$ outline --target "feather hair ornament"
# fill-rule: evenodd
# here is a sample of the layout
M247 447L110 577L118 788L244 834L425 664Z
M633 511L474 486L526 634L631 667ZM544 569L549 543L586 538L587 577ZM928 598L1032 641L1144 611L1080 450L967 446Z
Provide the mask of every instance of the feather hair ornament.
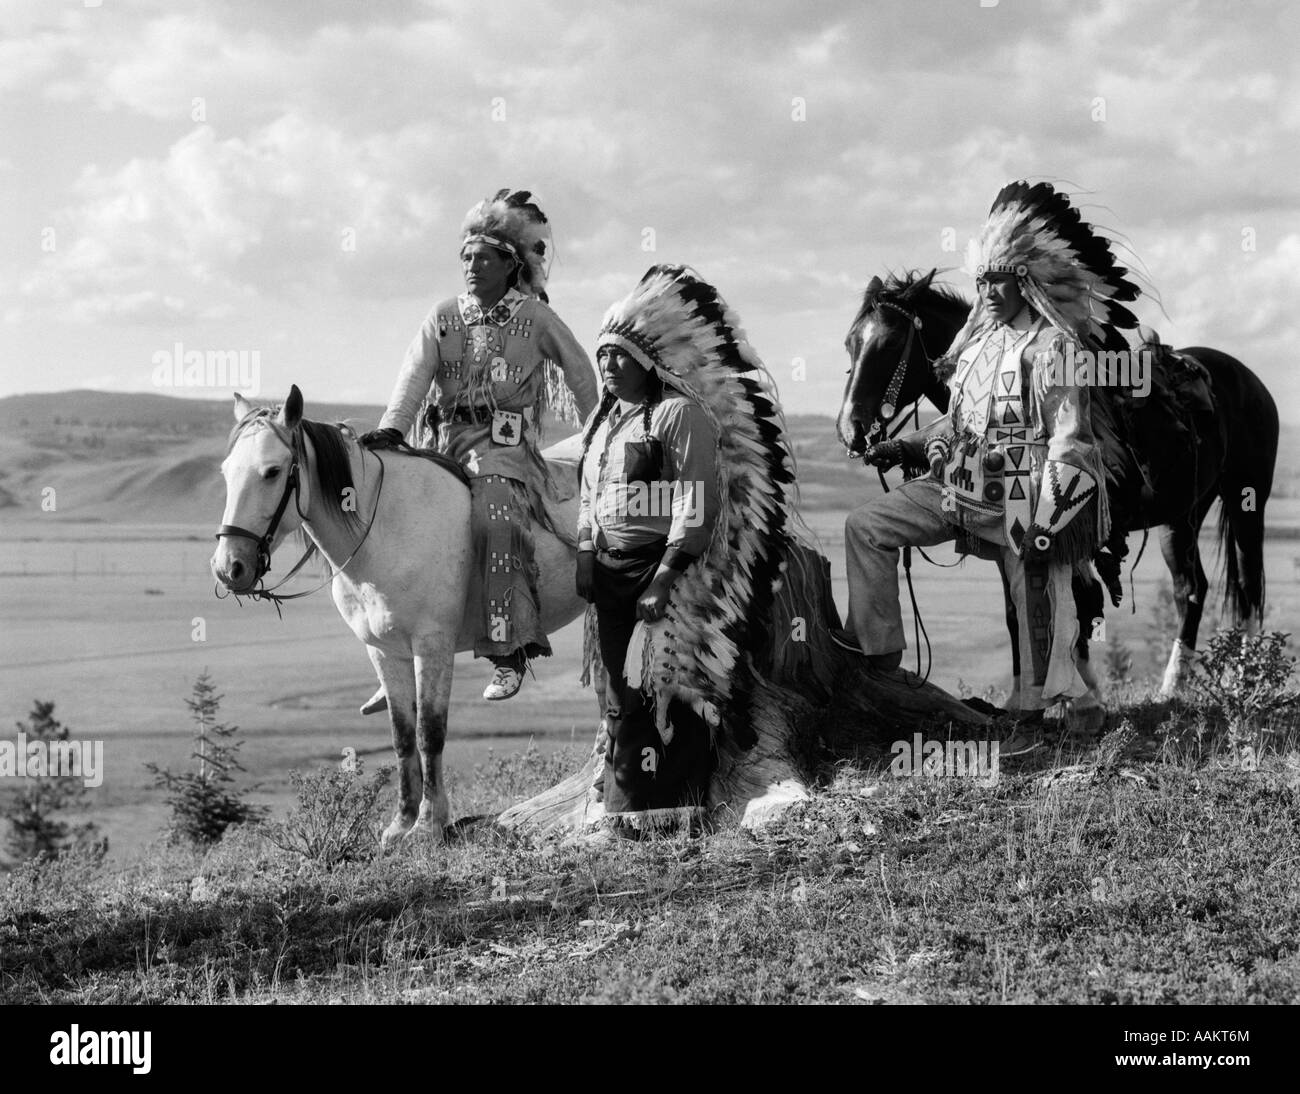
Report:
M1085 222L1066 196L1045 182L1033 184L1018 180L1003 187L992 204L986 224L967 250L966 271L975 279L987 272L1014 273L1026 301L1053 326L1089 346L1106 342L1106 328L1130 329L1137 327L1137 318L1125 305L1141 294L1126 268L1117 264L1109 239ZM981 300L977 300L968 320L953 343L948 355L952 357L989 318Z
M508 253L519 263L519 285L522 290L547 300L546 290L552 242L548 219L533 199L532 192L524 190L514 191L507 188L479 202L469 210L462 226L462 248L472 242L484 242Z
M669 704L678 699L745 747L755 741L749 710L754 686L771 658L772 604L784 570L793 509L794 463L775 386L770 373L746 340L737 318L715 289L683 265L652 266L632 292L607 311L596 346L617 345L697 405L713 427L717 448L715 486L721 503L707 549L673 585L664 619L651 625L638 621L626 662L627 681L653 697L657 728L665 743L672 738Z

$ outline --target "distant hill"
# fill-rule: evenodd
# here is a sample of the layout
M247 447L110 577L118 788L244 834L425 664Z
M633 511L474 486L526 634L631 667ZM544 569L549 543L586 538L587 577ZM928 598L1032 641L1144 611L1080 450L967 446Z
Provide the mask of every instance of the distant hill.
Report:
M217 523L224 503L224 486L218 474L232 420L231 401L187 399L149 393L135 394L81 390L0 398L0 513L39 516L43 489L54 487L57 508L51 519L141 523ZM802 506L809 509L850 507L880 488L875 474L845 459L830 416L792 416L787 423L798 464ZM318 420L347 421L362 430L375 427L384 409L374 404L308 403L307 414ZM547 440L559 440L569 431L565 426L549 424Z
M51 519L141 523L217 523L225 500L218 469L233 420L231 400L198 400L148 393L77 391L11 396L0 400L0 514L39 517L43 488L54 487L57 507ZM793 415L787 423L798 466L801 506L806 509L850 508L880 490L877 476L862 464L846 460L829 415ZM1284 425L1282 450L1275 479L1275 497L1293 497L1300 492L1300 429ZM375 427L384 408L365 404L308 403L307 415L318 420L347 421L362 430ZM568 429L554 424L547 429L548 440L560 440Z
M160 438L206 431L226 433L233 422L233 400L229 398L219 400L193 399L149 393L129 393L75 390L62 392L18 395L0 399L0 430L9 437L18 431L36 436L52 432L62 441L70 434L79 438L88 431L110 429L137 431L143 436L153 434ZM360 404L310 403L308 409L309 417L333 421L353 417L377 420L383 408Z
M223 506L225 489L218 472L233 419L233 400L199 400L147 393L76 391L13 396L0 400L0 512L64 520L97 520L113 522L217 523ZM381 407L322 403L308 406L309 416L330 421L353 419L361 428L373 428L382 412ZM41 501L45 487L54 487L56 511L43 515Z

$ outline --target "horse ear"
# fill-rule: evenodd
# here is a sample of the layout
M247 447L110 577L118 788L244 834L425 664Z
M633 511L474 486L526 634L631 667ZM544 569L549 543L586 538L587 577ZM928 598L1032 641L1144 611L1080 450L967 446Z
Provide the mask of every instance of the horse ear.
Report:
M235 393L233 412L236 421L241 421L250 413L255 409L254 405L247 400L239 393Z
M278 417L279 422L290 429L296 428L303 416L303 398L295 383L292 387Z
M870 296L874 296L883 290L883 283L878 276L873 276L867 287L866 293Z

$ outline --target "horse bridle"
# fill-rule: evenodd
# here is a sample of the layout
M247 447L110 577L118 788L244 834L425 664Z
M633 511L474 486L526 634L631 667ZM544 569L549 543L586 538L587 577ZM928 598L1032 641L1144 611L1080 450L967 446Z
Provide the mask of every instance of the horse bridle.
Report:
M898 411L897 403L910 361L914 341L920 340L922 351L928 360L923 341L919 338L924 323L919 315L890 300L878 298L875 305L889 308L903 315L908 321L907 334L900 357L894 369L882 400L876 412L875 420L867 437L868 444L877 443L882 439L893 439L906 427L907 419L906 414L892 433L885 433ZM865 452L854 455L850 452L850 458L863 458ZM918 396L913 405L919 404L921 396Z
M300 428L296 428L288 433L288 446L291 452L292 460L279 503L264 534L260 535L236 525L222 525L214 536L219 540L224 537L249 538L257 544L257 566L254 582L260 581L263 576L270 571L271 544L291 498L295 500L295 508L300 519L304 519L300 505ZM314 546L285 579L291 577L313 551ZM285 440L278 430L274 430L281 440ZM263 419L273 429L273 424L267 419ZM257 590L251 595L256 595L263 590Z
M891 301L881 298L876 301L878 306L886 307L904 316L908 321L907 333L903 349L886 388L885 394L876 414L877 423L883 431L894 418L898 409L897 403L910 361L913 345L923 327L923 321L919 315ZM901 426L891 437L896 436ZM924 345L922 341L922 351L924 355Z
M306 522L300 503L300 458L303 452L300 425L289 431L287 439L275 422L263 417L267 425L290 450L292 459L281 498L264 534L260 535L235 525L222 525L213 538L234 537L251 539L257 544L257 565L254 581L255 586L270 570L271 544L292 496L299 519ZM370 518L359 542L341 566L319 585L309 590L292 594L279 594L275 591L290 581L318 549L313 542L284 577L271 588L254 588L243 594L255 599L267 599L276 604L278 610L281 601L305 597L319 590L344 571L368 537L378 511L385 474L385 465L378 453L373 453L380 462L380 473L375 502Z

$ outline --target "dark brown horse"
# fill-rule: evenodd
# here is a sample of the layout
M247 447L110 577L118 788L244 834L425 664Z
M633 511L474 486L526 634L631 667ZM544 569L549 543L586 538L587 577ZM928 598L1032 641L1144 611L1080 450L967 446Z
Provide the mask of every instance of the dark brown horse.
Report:
M1197 545L1200 528L1215 499L1220 499L1219 538L1226 555L1225 598L1236 623L1261 622L1264 602L1263 538L1265 505L1269 497L1279 438L1278 411L1268 390L1244 364L1217 350L1195 346L1172 353L1169 348L1151 344L1160 398L1133 401L1117 388L1094 388L1093 425L1105 452L1113 528L1106 550L1096 559L1115 596L1117 571L1128 532L1158 527L1161 550L1172 577L1180 624L1161 687L1166 695L1177 686L1185 655L1194 650L1209 585ZM945 352L967 317L972 304L950 288L932 285L936 269L927 274L871 280L845 341L851 365L836 429L850 456L859 457L924 396L941 411L948 410L949 388L931 365ZM1101 594L1076 581L1075 592L1081 621L1097 617ZM1014 661L1018 661L1014 610L1007 602ZM1081 627L1081 645L1085 646L1091 628ZM1127 348L1116 331L1116 347Z

